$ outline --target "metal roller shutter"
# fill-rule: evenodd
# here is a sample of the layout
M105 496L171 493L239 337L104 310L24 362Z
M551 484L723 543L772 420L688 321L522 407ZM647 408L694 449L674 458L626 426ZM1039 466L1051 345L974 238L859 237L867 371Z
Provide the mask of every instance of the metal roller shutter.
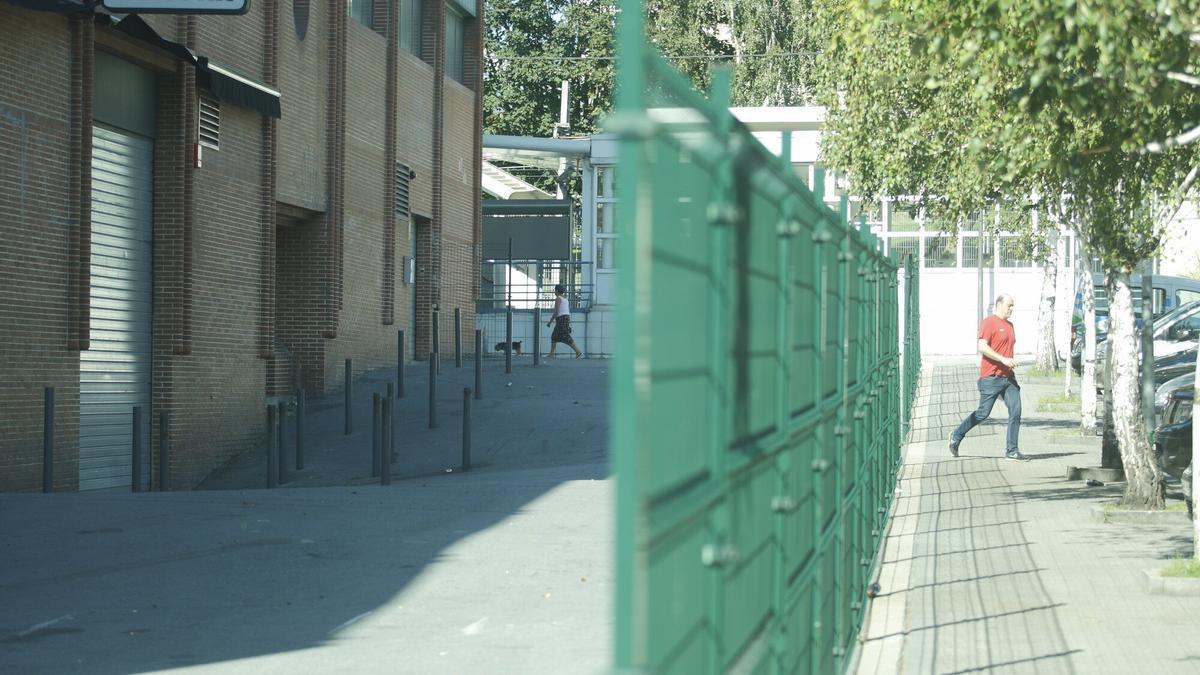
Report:
M142 405L143 486L148 484L152 369L152 296L153 142L149 139L96 126L93 132L90 349L80 353L80 491L131 485L132 407Z

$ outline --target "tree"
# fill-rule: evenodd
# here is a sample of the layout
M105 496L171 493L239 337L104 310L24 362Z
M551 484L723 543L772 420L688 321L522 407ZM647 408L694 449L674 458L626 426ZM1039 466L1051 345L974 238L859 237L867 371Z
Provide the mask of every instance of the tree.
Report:
M1128 274L1158 249L1164 213L1170 213L1195 180L1195 152L1175 144L1155 144L1151 139L1163 129L1178 129L1200 116L1200 102L1193 88L1163 73L1186 71L1193 57L1188 35L1197 12L1186 1L1114 0L1101 11L1089 3L1030 0L1021 3L980 0L826 0L821 13L842 22L843 30L830 40L836 66L822 94L830 106L831 162L850 171L856 189L918 190L929 204L960 214L978 202L1024 202L1027 208L1059 207L1029 200L1030 195L1063 195L1061 216L1074 224L1083 244L1102 259L1114 292L1110 308L1115 377L1113 381L1115 425L1128 478L1124 502L1145 508L1162 508L1162 481L1142 426Z
M550 136L559 117L560 85L563 80L570 81L569 118L573 132L586 134L597 130L602 117L611 107L613 88L613 35L615 19L615 0L491 0L488 5L484 84L484 133L541 136Z

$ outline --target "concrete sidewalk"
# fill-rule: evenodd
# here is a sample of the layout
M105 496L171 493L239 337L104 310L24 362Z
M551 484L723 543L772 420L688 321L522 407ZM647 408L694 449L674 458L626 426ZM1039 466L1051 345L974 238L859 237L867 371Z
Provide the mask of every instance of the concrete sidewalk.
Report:
M604 672L610 663L612 624L612 494L606 466L608 361L555 361L533 369L525 356L506 377L501 363L489 362L488 388L474 415L477 463L470 473L457 472L461 421L451 404L474 373L444 366L442 425L434 430L424 429L423 379L414 376L398 414L398 478L389 488L370 483L370 413L359 413L357 433L343 436L338 398L313 402L309 469L282 490L249 489L265 479L265 448L247 453L206 484L220 489L167 493L1 494L0 512L0 673L129 673L180 669L235 673L459 673ZM361 383L358 401L391 375L379 372Z
M967 672L1062 673L1200 673L1200 597L1149 595L1142 589L1141 572L1191 554L1191 526L1183 515L1156 525L1101 524L1093 520L1092 507L1118 498L1124 484L1092 488L1066 478L1068 466L1099 466L1099 438L1081 438L1075 433L1077 414L1037 412L1039 398L1061 392L1061 382L1023 382L1021 449L1032 461L1015 463L1003 459L1006 410L998 403L991 421L975 429L961 445L959 458L951 457L945 443L950 430L977 404L977 362L945 359L926 368L880 573L881 595L872 601L863 630L857 669L859 673L963 673Z

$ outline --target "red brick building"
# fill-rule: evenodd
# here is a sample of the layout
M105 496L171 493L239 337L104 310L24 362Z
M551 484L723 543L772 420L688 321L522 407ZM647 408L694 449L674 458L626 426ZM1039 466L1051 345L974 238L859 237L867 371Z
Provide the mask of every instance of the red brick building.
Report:
M252 0L245 15L109 15L78 0L0 0L0 416L0 490L41 490L43 477L43 391L55 388L54 487L57 491L130 485L133 405L143 407L146 479L158 489L158 415L170 414L170 488L188 489L232 456L259 442L265 434L265 403L293 392L298 372L310 395L342 387L344 358L353 358L356 371L395 364L397 330L406 330L410 356L430 351L430 308L463 309L464 332L471 335L478 276L482 0ZM450 350L451 331L442 329L443 352Z

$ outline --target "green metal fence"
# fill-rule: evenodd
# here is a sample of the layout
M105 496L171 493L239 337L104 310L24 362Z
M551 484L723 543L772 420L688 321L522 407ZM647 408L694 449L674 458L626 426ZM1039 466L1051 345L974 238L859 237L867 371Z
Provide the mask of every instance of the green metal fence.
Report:
M611 451L617 476L616 667L668 673L767 672L831 673L842 669L862 618L868 583L894 487L901 440L901 413L915 390L915 358L901 371L897 263L879 253L879 242L863 225L849 225L845 200L839 213L828 208L797 178L789 161L769 154L728 112L728 72L716 71L710 101L691 89L687 81L644 45L639 1L622 2L618 109L611 126L623 136L619 169L620 275L619 340L613 378ZM915 355L915 266L907 266L905 348ZM789 157L790 141L785 134L783 158Z

